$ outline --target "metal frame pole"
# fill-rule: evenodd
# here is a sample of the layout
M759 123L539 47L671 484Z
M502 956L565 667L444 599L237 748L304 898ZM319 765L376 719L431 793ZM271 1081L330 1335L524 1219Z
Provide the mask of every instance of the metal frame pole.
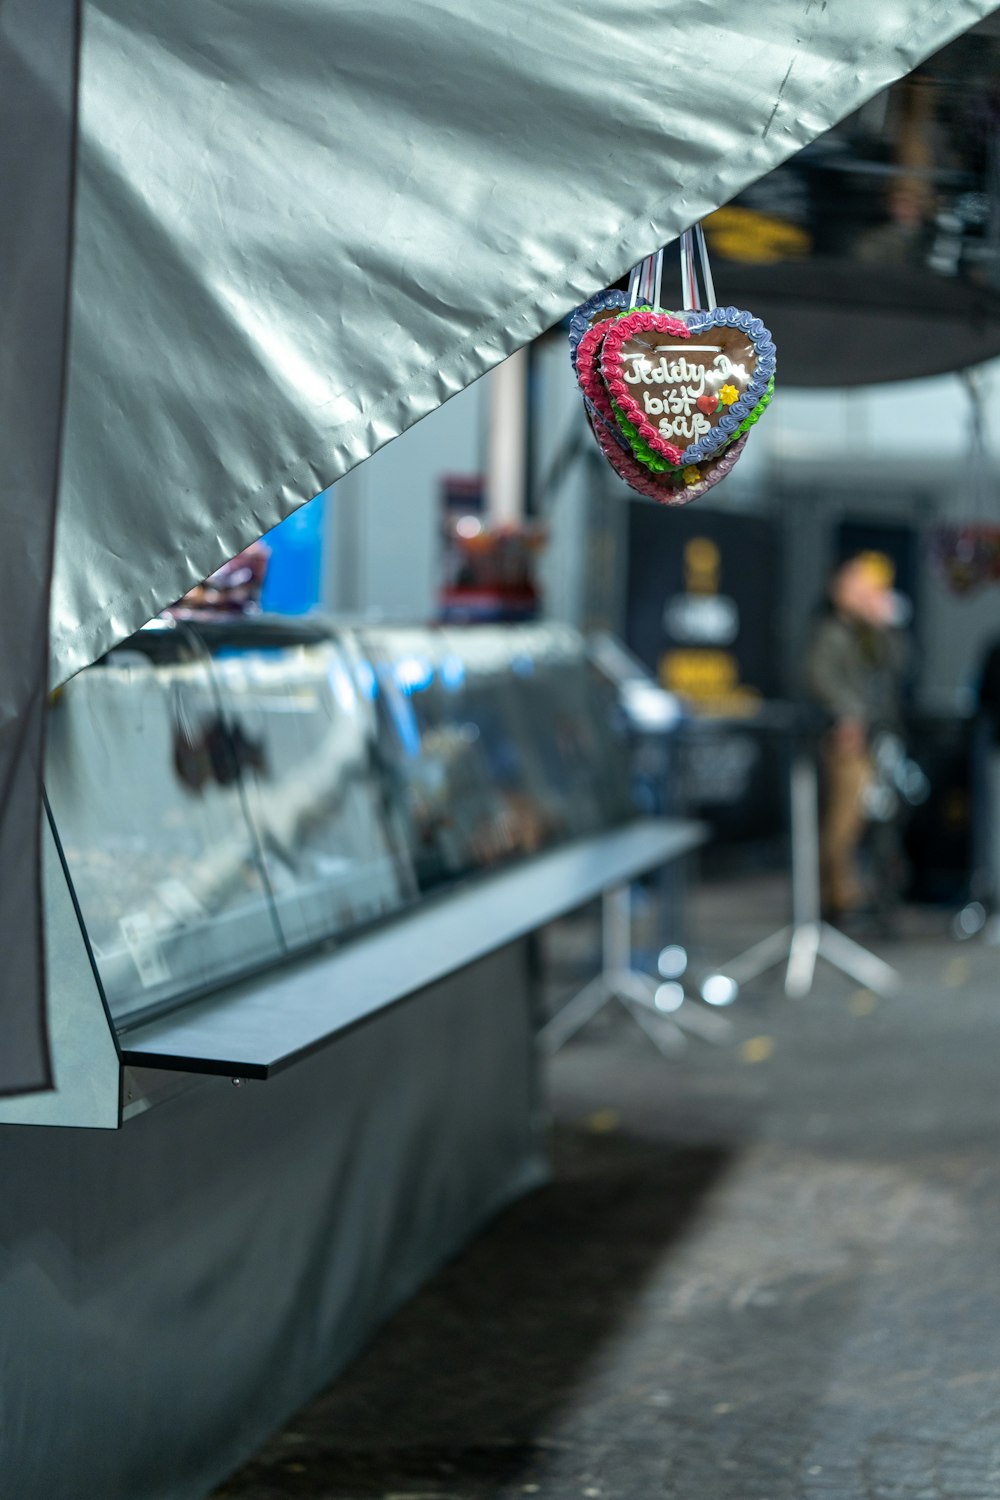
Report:
M801 742L794 748L790 773L790 824L792 923L758 943L721 967L718 973L741 986L779 964L786 961L784 988L789 999L804 999L813 988L818 957L866 987L885 996L897 991L902 981L898 971L852 939L821 919L819 867L820 863L818 778L814 755Z

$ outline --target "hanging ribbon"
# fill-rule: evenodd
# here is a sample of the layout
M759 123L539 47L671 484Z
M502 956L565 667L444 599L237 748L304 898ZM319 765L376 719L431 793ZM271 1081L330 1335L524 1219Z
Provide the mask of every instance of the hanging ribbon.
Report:
M706 240L700 223L682 233L679 242L681 281L681 304L684 310L711 309L717 305ZM628 293L628 305L633 307L645 304L661 308L664 253L662 248L637 264L630 273Z

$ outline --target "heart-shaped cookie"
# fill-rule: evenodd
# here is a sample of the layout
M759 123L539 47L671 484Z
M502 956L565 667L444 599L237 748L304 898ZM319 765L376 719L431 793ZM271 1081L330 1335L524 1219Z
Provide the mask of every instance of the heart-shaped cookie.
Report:
M615 319L601 343L601 373L615 408L653 453L678 468L702 462L730 443L765 395L775 367L775 349L769 333L760 320L735 308L729 307L674 315L640 310Z

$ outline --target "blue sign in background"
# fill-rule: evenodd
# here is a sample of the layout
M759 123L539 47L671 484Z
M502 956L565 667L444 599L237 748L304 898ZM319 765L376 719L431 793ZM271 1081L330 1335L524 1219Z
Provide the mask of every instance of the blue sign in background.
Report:
M324 530L330 494L328 489L294 512L263 538L272 551L262 594L262 609L267 612L301 616L322 604Z

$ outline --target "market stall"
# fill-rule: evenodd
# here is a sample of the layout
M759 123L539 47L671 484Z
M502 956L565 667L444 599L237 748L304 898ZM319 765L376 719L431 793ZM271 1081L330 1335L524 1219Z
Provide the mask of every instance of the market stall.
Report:
M200 1495L350 1357L377 1324L494 1211L545 1176L534 1042L534 989L525 938L542 924L694 845L695 825L634 815L617 699L574 632L562 627L335 630L322 623L261 619L154 624L68 684L52 709L46 782L50 815L44 844L55 1090L0 1102L6 1253L0 1305L7 1416L0 1433L0 1469L19 1475L18 1496L100 1494L104 1500L140 1494ZM59 1413L58 1441L37 1442L36 1400L42 1386L46 1411ZM107 1412L129 1413L109 1432Z

